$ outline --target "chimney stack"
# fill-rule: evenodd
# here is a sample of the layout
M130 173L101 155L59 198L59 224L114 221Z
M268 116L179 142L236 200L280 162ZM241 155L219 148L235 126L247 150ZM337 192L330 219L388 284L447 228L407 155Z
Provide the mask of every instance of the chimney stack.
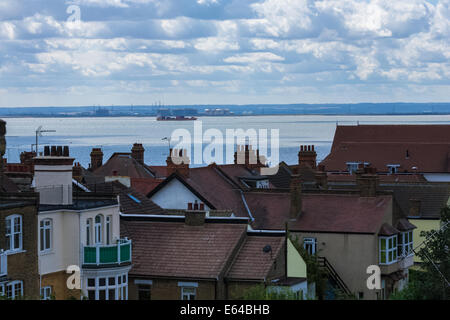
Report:
M188 156L187 155L187 151L185 148L184 150L178 149L170 149L170 156L166 158L167 170L167 174L170 175L176 172L183 176L188 177L189 175L189 165L190 161Z
M82 169L80 163L76 162L78 163L75 163L72 169L72 175L73 179L78 180L76 181L81 182L82 176Z
M290 220L295 220L298 218L302 211L302 186L301 179L299 175L293 175L291 176L290 187L290 195L291 199L290 206L290 214L289 216Z
M206 212L205 211L193 210L189 210L185 212L185 224L189 226L200 226L204 225L206 216Z
M318 188L320 189L327 190L328 188L328 183L327 174L325 171L325 167L324 165L320 165L319 164L318 169L315 174L316 186L320 187Z
M47 147L44 148L44 156L39 156L34 159L34 184L36 192L40 192L40 204L57 205L68 205L72 204L72 190L73 168L73 163L74 159L64 155L69 154L69 150L68 146L51 146L51 148Z
M254 150L251 145L246 144L245 146L239 145L237 146L237 150L234 155L234 164L242 164L252 170L255 169L260 168L266 165L266 160L264 156L260 156L258 149Z
M379 177L378 177L376 168L368 167L364 168L364 173L357 175L356 180L358 188L359 188L361 197L376 197L377 190L379 183Z
M410 199L409 201L410 205L409 212L409 216L414 217L418 217L422 214L420 214L421 208L421 200L417 199Z
M316 164L317 154L314 149L315 149L314 145L300 145L300 150L298 154L298 161L299 167L308 167L312 169L316 169Z
M135 160L141 164L144 164L144 155L145 149L144 149L142 144L136 143L135 143L132 148L131 151L131 155Z
M102 166L103 162L103 153L101 149L102 148L93 148L91 153L90 154L91 159L91 163L90 167L91 171L95 171L98 168Z

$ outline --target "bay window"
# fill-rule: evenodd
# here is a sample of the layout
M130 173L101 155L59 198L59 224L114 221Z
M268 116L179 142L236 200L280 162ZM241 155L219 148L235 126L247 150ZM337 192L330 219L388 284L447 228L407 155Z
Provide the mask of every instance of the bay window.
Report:
M386 236L379 237L379 251L380 255L379 260L380 260L380 264L391 264L397 261L397 235L392 235L394 236L384 237Z
M407 231L405 232L401 232L398 236L398 255L400 256L405 257L409 256L413 254L413 231Z

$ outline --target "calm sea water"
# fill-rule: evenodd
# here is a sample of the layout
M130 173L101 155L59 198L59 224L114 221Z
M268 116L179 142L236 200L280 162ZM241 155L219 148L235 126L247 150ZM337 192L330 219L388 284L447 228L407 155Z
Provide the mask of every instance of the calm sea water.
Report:
M30 150L35 141L35 130L40 126L48 130L56 130L56 133L45 133L39 138L40 152L44 145L69 145L71 154L78 162L87 167L90 161L89 155L92 147L103 147L105 161L115 152L129 152L134 142L143 143L145 150L145 163L156 165L165 164L165 160L168 154L169 144L161 139L170 136L174 130L181 128L187 129L194 136L194 121L183 122L177 121L156 121L155 117L129 118L124 118L4 118L7 122L7 157L9 162L18 162L20 153L25 150ZM212 128L220 130L225 137L226 129L279 129L280 141L279 159L293 165L297 161L297 154L300 144L315 144L319 161L329 153L337 122L341 125L370 124L450 124L450 115L362 116L298 115L283 116L216 117L203 117L198 119L202 121L203 132Z

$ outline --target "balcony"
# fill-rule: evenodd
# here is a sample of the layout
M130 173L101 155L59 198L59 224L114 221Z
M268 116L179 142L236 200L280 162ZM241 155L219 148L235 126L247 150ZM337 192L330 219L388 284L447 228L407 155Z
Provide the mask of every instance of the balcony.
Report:
M84 246L83 251L83 266L89 267L100 266L111 266L131 263L131 241L126 238L117 241L117 244L113 245L104 245L88 246Z
M7 274L7 255L5 251L1 250L0 251L0 278L6 276Z

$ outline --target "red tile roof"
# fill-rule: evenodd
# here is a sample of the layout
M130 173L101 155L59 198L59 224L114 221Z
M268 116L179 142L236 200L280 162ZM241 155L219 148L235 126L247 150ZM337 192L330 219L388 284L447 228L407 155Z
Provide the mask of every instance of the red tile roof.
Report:
M121 235L132 239L133 243L132 257L133 265L129 275L138 276L169 277L179 278L212 279L223 276L232 257L233 251L243 240L246 234L247 224L236 224L206 223L202 226L188 226L183 222L128 221L121 219Z
M146 195L150 192L163 181L162 179L150 178L131 178L131 187L135 190L141 193Z
M388 171L387 164L400 164L399 172L413 172L413 167L417 167L417 172L450 172L450 125L361 125L357 126L337 126L331 152L321 163L329 171L347 171L346 162L368 162L382 172Z
M120 176L124 176L132 178L154 178L154 175L149 168L145 165L141 164L137 161L128 153L114 153L107 162L100 167L96 169L93 173L98 176L113 176L116 172L116 175Z
M226 277L230 279L261 280L266 279L269 275L269 273L281 251L284 246L285 240L284 236L277 237L269 236L248 236L245 241L245 242ZM262 249L268 245L272 248L272 252L264 252Z
M386 214L392 205L392 196L388 195L380 195L376 197L361 197L356 194L320 194L304 193L302 196L302 214L294 221L289 223L290 230L299 231L326 232L349 233L377 233ZM269 193L246 193L245 198L252 214L255 217L254 228L259 229L276 229L281 230L285 228L285 222L289 220L290 202L290 193Z

